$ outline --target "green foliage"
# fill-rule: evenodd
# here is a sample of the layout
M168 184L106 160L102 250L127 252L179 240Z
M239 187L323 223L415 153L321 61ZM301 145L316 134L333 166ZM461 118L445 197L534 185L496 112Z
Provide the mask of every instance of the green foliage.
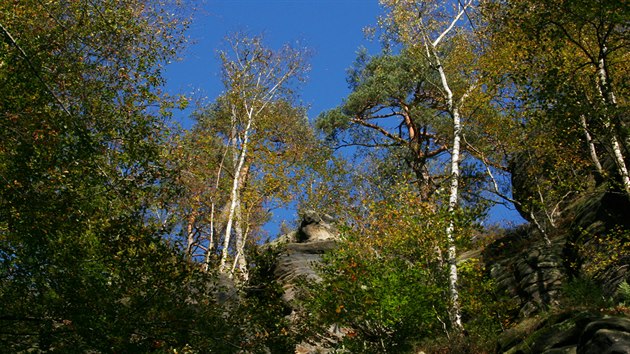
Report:
M442 291L432 279L431 274L421 265L411 264L403 259L393 257L379 258L374 255L368 256L350 249L353 244L342 244L339 251L326 260L328 265L321 271L325 281L313 285L308 291L313 295L308 304L308 311L317 315L319 324L316 328L324 329L333 323L348 330L341 346L355 352L401 352L410 349L410 339L437 333L440 329L435 320L436 311L444 315L445 311Z
M431 203L424 203L415 198L412 186L397 185L388 190L391 194L364 206L368 211L356 219L354 226L343 230L344 239L336 250L327 255L321 273L323 280L308 287L306 306L314 321L310 326L321 335L334 323L346 334L337 346L355 352L405 352L419 346L424 347L437 338L444 338L451 329L448 323L448 304L446 261L440 257L446 254L445 232L448 221L446 213L433 210ZM513 304L497 294L481 263L475 259L461 264L460 287L463 313L471 339L479 343L491 343L502 325L507 325ZM468 216L456 224L462 246L474 229Z
M621 226L615 226L607 230L599 230L599 232L583 231L576 243L576 248L577 256L575 260L577 264L571 266L579 267L579 271L587 277L596 278L616 267L624 266L630 257L630 231Z
M630 284L625 280L619 284L618 289L618 293L622 304L626 305L626 306L630 304Z
M467 341L475 345L479 349L489 350L494 347L497 335L512 325L512 320L518 310L518 303L508 295L497 290L496 286L484 264L480 259L471 258L462 263L458 269L461 279L460 285L462 304L462 315L468 334Z
M592 309L598 311L606 308L612 305L611 299L605 296L604 292L600 284L599 284L591 278L585 276L583 277L575 278L565 284L562 289L564 306L568 307Z
M263 352L268 350L273 353L288 353L293 351L298 339L301 335L297 333L293 333L289 321L286 316L291 312L282 298L284 290L275 278L274 273L278 259L279 251L272 248L260 248L256 247L251 249L248 258L251 268L249 286L245 288L245 295L241 307L230 315L234 318L239 319L240 325L236 328L243 328L244 337L249 341L242 347L249 352Z
M0 320L1 332L0 346L12 352L31 350L67 352L103 351L145 352L157 347L184 343L193 324L185 320L198 314L217 319L217 314L212 307L193 307L184 288L203 286L204 280L160 237L169 231L158 219L159 197L163 192L160 182L170 174L163 162L161 145L166 141L166 114L172 103L161 95L161 68L182 44L186 21L156 3L137 1L53 2L21 1L0 4L1 39L0 44L0 177Z
M522 124L501 141L520 141L528 147L525 152L519 145L512 145L513 173L523 177L523 181L517 181L515 197L522 203L523 208L549 219L549 227L555 223L553 210L564 201L567 195L584 189L595 181L607 180L617 185L619 160L612 153L613 142L625 128L624 118L617 114L627 106L627 86L619 83L627 81L629 67L623 58L630 44L625 33L626 24L620 19L629 17L628 7L618 2L558 1L519 0L508 3L494 2L485 3L483 12L488 24L487 33L490 42L486 71L499 82L500 100L497 104L507 107L505 119ZM601 35L599 28L606 28L606 35ZM517 131L522 137L514 139Z

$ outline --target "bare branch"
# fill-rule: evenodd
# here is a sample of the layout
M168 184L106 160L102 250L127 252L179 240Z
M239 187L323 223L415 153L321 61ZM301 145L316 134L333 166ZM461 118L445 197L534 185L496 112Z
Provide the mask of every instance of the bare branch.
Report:
M434 48L438 45L445 36L452 30L455 25L459 20L465 13L467 8L472 4L472 0L468 0L464 5L462 9L460 9L458 13L453 20L449 25L431 44Z
M403 144L407 143L404 139L391 133L382 127L379 126L375 124L369 123L359 118L352 118L351 121L353 122L361 125L375 130L387 137L402 144Z

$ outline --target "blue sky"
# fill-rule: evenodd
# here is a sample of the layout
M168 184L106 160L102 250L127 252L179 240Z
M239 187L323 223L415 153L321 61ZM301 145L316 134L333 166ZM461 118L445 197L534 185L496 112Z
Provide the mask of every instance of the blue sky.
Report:
M381 10L377 0L201 0L189 32L190 44L179 60L168 66L165 73L170 93L182 93L197 99L206 99L209 103L221 93L220 66L216 51L222 49L225 36L238 31L254 35L263 34L267 44L273 47L279 47L286 43L298 43L309 48L313 53L309 78L301 93L301 100L309 109L309 116L312 120L323 111L333 108L341 103L342 99L350 92L346 83L346 71L352 64L360 47L366 47L370 53L375 54L379 52L379 44L365 39L362 28L375 25ZM499 206L492 211L489 222L509 221L522 222L517 213ZM283 219L292 222L296 217L295 210L278 211L266 229L273 237ZM188 118L189 111L184 111L175 116L185 129L193 124Z
M373 52L378 52L378 44L364 39L362 31L364 27L375 24L381 8L376 0L206 0L201 3L189 32L190 46L182 55L182 60L174 63L167 68L166 75L171 92L194 93L194 97L207 97L211 100L219 95L222 88L219 76L220 65L217 58L217 50L222 48L224 36L240 30L252 35L263 34L268 45L278 47L286 43L298 44L308 47L313 53L308 81L303 87L301 98L304 104L309 107L309 117L314 118L322 111L335 107L349 92L345 79L347 69L353 62L360 46L368 47ZM183 115L182 122L185 126L189 126L190 122Z

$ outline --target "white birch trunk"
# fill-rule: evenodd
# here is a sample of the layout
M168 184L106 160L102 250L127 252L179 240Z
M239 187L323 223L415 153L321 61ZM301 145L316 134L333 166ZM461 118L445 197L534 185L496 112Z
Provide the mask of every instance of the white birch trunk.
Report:
M453 142L451 155L449 199L448 210L450 220L446 229L447 244L448 281L450 304L450 318L451 324L456 331L460 333L464 330L461 318L461 311L459 299L458 283L457 250L455 242L455 210L459 201L459 191L461 140L462 129L460 113L459 109L469 92L474 86L471 85L468 92L461 96L460 102L456 104L445 72L441 62L439 53L437 48L440 43L455 26L465 13L466 9L472 4L472 0L468 0L463 5L459 2L458 12L444 31L433 42L429 38L428 31L423 28L424 45L428 59L432 62L439 74L448 112L452 119L453 123Z
M204 271L208 271L209 269L210 258L212 253L218 245L214 245L219 243L215 236L215 231L216 225L215 220L215 216L216 202L215 204L216 192L219 187L223 170L225 159L229 151L229 146L226 146L221 158L217 171L214 186L215 195L211 204L210 217L210 232L208 238L208 244L205 255L204 260L204 265L203 267ZM234 134L234 130L232 133Z
M213 251L214 247L214 229L215 205L214 201L211 205L210 218L210 233L208 237L208 244L205 255L204 260L203 270L207 272L209 269L210 257Z
M226 269L226 265L231 237L232 225L233 227L235 213L237 206L240 202L238 199L239 197L239 191L241 175L245 162L249 140L250 129L251 129L253 118L253 109L249 109L247 113L248 117L247 124L243 133L243 139L239 155L237 166L235 170L233 180L231 192L231 199L224 240L222 254L219 266L219 271L224 273Z
M195 210L192 210L188 218L187 223L187 227L186 231L187 235L187 241L186 250L185 252L186 256L189 260L192 259L193 248L194 242L194 224L196 221L196 214L197 214Z
M247 237L247 231L244 231L243 226L243 218L240 192L237 199L236 213L234 221L235 239L235 245L236 251L233 264L231 269L230 274L235 274L235 272L238 268L238 274L243 281L247 281L249 278L247 262L244 251ZM241 174L242 178L239 188L239 191L242 186L244 178L247 173L247 167L245 167L245 171Z
M440 77L442 86L446 94L446 101L449 113L453 121L453 142L451 156L451 168L449 198L448 211L450 220L446 230L446 234L448 246L448 274L449 294L451 305L450 311L451 323L454 328L459 332L463 331L463 325L461 319L461 312L459 299L458 282L457 253L457 249L455 243L455 210L457 206L459 198L459 179L460 175L459 168L462 129L459 108L455 105L452 92L449 85L445 72L434 45L432 51Z
M600 175L603 175L603 169L599 159L593 139L588 130L588 127L585 115L581 114L580 117L580 122L583 129L589 150L590 155L591 159L597 170Z
M457 206L459 197L459 168L460 150L461 128L461 123L458 109L453 109L452 114L454 131L452 152L451 161L451 179L449 195L449 205L448 210L450 218L448 226L446 230L448 245L449 285L449 292L451 304L451 321L454 327L459 330L463 329L461 318L458 287L457 251L455 243L455 210Z
M630 197L630 177L623 153L621 145L614 126L613 127L609 117L606 115L604 125L610 132L610 142L618 171L622 180L623 187L628 197ZM597 71L598 77L598 90L605 106L616 108L617 104L615 95L608 78L605 59L606 47L603 47L601 58L599 59Z

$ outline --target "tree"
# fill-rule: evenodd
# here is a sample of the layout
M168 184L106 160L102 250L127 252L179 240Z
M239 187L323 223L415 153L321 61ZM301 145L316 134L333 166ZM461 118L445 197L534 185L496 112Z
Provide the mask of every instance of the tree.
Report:
M247 277L243 249L245 242L243 231L241 208L241 192L249 171L250 167L246 160L249 152L250 136L255 130L261 115L268 114L267 107L271 108L278 100L291 94L290 87L291 81L298 78L304 68L301 54L286 46L281 52L277 53L263 47L260 38L249 39L236 37L231 43L233 57L225 52L221 53L221 58L223 62L223 74L227 92L225 96L225 108L229 111L231 131L228 139L233 151L234 159L233 180L230 196L230 203L219 269L222 273L227 270L226 264L231 237L232 225L236 225L236 251L234 263L239 265L239 270Z
M208 307L193 308L184 289L195 282L192 271L161 237L170 231L156 219L157 198L161 191L161 181L170 173L164 164L161 145L165 143L168 106L172 105L160 92L162 66L185 41L182 35L186 22L172 5L139 1L105 1L47 2L36 1L2 2L0 6L0 165L0 298L1 346L10 351L109 351L144 352L161 345L183 346L190 326L181 319L199 314L215 319L217 314Z
M462 149L461 145L462 133L462 112L468 98L479 86L479 79L474 70L465 69L465 64L469 65L472 51L470 31L465 31L464 20L473 7L473 1L458 2L450 9L447 4L439 2L393 1L386 0L381 2L388 10L388 14L382 21L392 37L407 47L423 53L429 68L440 77L436 85L439 94L435 96L443 112L450 117L452 125L452 139L449 147L450 159L448 211L451 215L451 219L446 229L446 236L448 244L449 286L451 305L451 323L454 329L459 331L463 330L459 305L459 293L457 289L458 276L457 271L455 236L455 212L459 202L460 164Z
M443 177L436 170L435 163L447 149L448 134L437 116L432 82L437 78L433 77L424 58L409 50L403 50L399 55L385 54L370 59L364 51L360 54L348 78L352 92L341 107L324 113L318 118L317 125L331 139L337 140L338 147L353 146L375 149L397 150L403 153L401 157L413 172L422 200L428 201L438 188Z
M186 168L185 185L197 206L189 206L187 219L198 221L189 224L188 230L204 228L215 245L210 245L207 235L199 242L208 260L215 251L219 253L217 268L223 273L246 280L248 269L244 248L269 217L271 209L291 201L298 192L298 187L310 168L318 163L318 156L322 153L306 115L306 110L296 103L296 89L307 69L304 51L285 46L275 51L265 46L261 37L248 37L238 34L227 39L229 49L220 53L225 92L214 104L200 109L195 115L197 123L182 145L191 162Z
M446 209L436 209L431 202L422 201L419 197L420 193L414 186L404 182L399 182L386 193L362 201L366 211L354 219L352 224L341 225L341 238L337 248L324 256L326 260L320 270L322 280L309 285L306 292L306 307L310 317L304 320L311 336L321 335L334 326L346 334L334 347L363 353L405 352L422 350L428 352L427 348L442 346L458 353L460 342L449 336L446 322L449 315L449 302L448 289L444 286L448 277L442 261L434 255L437 248L446 251L443 232L450 222L451 216ZM470 340L481 349L484 341L494 339L499 324L497 318L505 315L506 309L492 299L494 289L485 277L482 263L474 259L459 262L462 269L461 290L466 296L462 298L462 315L467 321ZM474 212L458 217L458 246L467 247L473 234L479 231Z
M565 165L578 160L590 161L590 168L585 168L583 172L602 180L616 180L622 190L627 194L630 189L627 164L627 116L623 113L627 104L627 89L622 83L628 75L627 50L630 43L627 33L628 8L623 4L613 1L584 2L586 1L544 3L539 1L519 1L508 4L489 2L485 8L492 47L506 49L493 64L503 71L494 75L510 95L508 99L521 102L515 111L529 127L540 126L533 134L555 136L553 150L559 146L564 152Z

